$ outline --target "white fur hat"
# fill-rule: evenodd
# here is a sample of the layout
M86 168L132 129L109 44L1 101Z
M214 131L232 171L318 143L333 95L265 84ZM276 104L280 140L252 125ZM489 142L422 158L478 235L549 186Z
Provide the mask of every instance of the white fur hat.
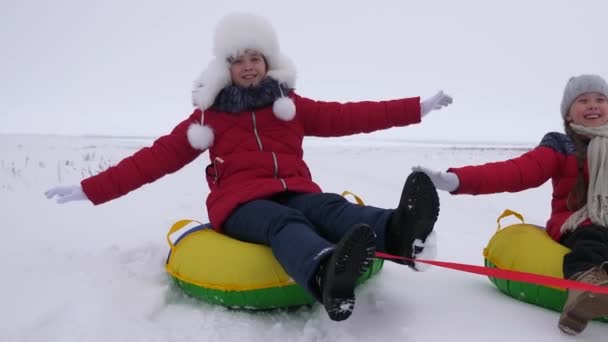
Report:
M248 49L256 50L264 55L268 67L267 75L290 88L295 88L296 71L291 59L281 53L275 31L271 24L263 17L245 13L232 13L219 20L214 33L213 52L214 56L206 68L195 81L192 96L193 105L204 111L212 105L221 90L232 83L230 73L230 60L238 56ZM199 149L206 149L213 143L213 137L207 135L212 132L209 128L198 125L192 125L188 132L188 138L192 146ZM285 95L273 103L273 111L278 118L288 121L295 117L295 105L291 99Z

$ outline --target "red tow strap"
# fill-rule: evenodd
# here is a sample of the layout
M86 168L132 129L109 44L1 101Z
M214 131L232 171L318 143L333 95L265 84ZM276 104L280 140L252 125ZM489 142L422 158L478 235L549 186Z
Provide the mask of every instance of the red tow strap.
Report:
M416 261L417 262L460 271L515 281L536 284L544 286L573 289L597 293L608 294L608 287L604 287L581 282L548 276L525 272L486 267L466 264L440 261L415 259L398 256L380 252L375 252L376 257L383 259L396 260Z

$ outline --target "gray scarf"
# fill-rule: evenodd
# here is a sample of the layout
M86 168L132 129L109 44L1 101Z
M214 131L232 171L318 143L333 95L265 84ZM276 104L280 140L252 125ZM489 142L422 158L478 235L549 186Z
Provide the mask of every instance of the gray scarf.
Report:
M586 127L574 124L570 124L574 131L591 138L587 152L587 158L589 166L589 182L587 196L587 203L581 208L571 215L564 223L561 228L562 233L575 230L585 219L590 219L594 224L606 227L608 227L608 124L598 127Z

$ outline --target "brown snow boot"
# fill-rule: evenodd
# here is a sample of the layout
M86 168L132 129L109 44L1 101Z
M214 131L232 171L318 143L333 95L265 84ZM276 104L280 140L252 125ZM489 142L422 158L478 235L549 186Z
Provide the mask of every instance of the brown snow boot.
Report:
M585 291L570 289L568 292L568 296L558 323L558 327L565 333L571 335L578 335L585 329L589 321L604 316L608 316L608 294L603 294ZM569 279L595 285L608 287L608 274L602 266L608 265L607 261L599 267L594 267L584 272L579 272Z

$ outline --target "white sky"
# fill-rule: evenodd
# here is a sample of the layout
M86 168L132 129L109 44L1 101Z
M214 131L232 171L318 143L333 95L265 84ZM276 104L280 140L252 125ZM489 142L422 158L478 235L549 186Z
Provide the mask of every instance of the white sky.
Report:
M445 110L434 112L420 125L383 132L377 136L403 139L434 140L537 142L546 131L562 130L559 108L564 84L570 76L582 73L597 73L608 78L608 48L605 42L608 2L600 0L486 1L482 0L368 1L242 1L78 0L0 0L0 133L35 133L157 136L165 133L191 112L190 89L193 80L209 60L213 27L219 18L232 10L244 10L267 16L277 28L283 51L295 61L300 73L296 89L301 95L323 100L349 101L386 99L421 95L425 98L441 88L454 97L454 104Z

